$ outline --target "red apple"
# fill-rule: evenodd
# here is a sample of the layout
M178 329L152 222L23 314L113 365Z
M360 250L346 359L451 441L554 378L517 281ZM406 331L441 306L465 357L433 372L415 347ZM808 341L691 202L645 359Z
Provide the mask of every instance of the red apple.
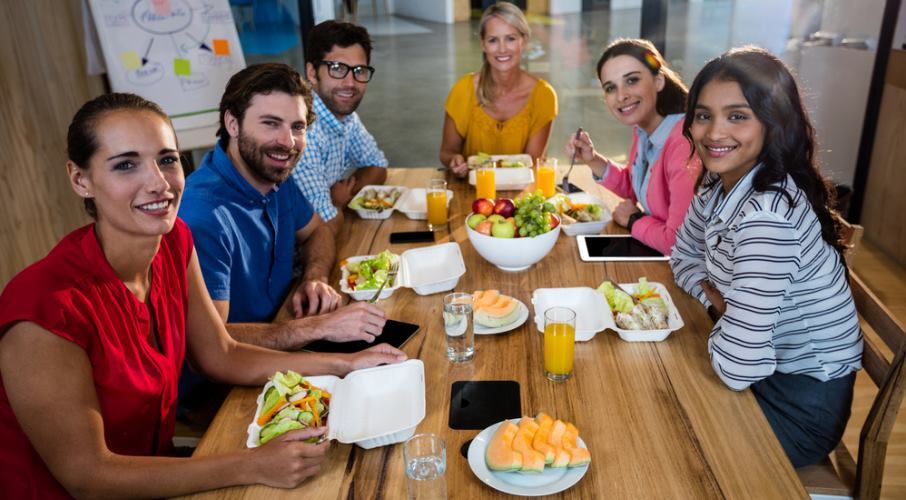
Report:
M552 213L548 213L550 222L551 230L555 229L560 223L560 218L555 215Z
M490 236L493 222L487 220L483 220L477 225L475 229L476 232Z
M496 201L494 208L494 213L502 216L505 218L512 217L515 212L515 205L512 199L505 198L501 198Z
M480 198L473 201L472 208L473 213L481 214L487 216L493 215L495 205L494 200L485 198Z

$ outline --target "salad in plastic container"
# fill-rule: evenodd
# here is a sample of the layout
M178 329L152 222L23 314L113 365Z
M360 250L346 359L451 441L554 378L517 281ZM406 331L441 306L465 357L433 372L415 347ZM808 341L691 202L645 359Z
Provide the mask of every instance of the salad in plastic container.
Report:
M262 445L275 438L292 430L323 426L327 424L331 393L312 385L296 372L289 370L285 374L277 371L264 389L263 401L254 420L260 428L258 443ZM309 440L314 443L318 438L316 437Z
M399 256L392 253L388 250L385 250L373 257L355 261L351 259L340 265L348 271L348 275L345 278L345 283L351 291L375 290L381 287L384 282L388 280L388 274L393 264L399 260ZM391 276L384 289L393 288L395 279Z

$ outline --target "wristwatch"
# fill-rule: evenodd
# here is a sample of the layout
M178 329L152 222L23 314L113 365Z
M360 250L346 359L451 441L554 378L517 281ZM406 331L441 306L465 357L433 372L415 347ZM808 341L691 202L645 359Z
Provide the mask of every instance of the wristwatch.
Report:
M643 217L644 217L645 214L641 212L635 212L629 216L626 228L631 231L633 226L636 221Z

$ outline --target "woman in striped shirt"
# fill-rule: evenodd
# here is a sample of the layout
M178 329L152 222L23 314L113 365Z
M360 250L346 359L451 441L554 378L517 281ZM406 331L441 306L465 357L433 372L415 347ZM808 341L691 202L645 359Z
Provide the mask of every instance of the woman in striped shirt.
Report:
M690 89L684 131L706 167L701 186L679 231L671 262L677 284L701 301L717 319L707 342L713 368L721 380L734 391L750 387L794 467L819 462L837 445L849 417L855 371L861 368L862 338L842 254L843 246L830 207L833 197L814 160L814 130L803 106L795 80L780 60L761 48L733 49L706 64Z

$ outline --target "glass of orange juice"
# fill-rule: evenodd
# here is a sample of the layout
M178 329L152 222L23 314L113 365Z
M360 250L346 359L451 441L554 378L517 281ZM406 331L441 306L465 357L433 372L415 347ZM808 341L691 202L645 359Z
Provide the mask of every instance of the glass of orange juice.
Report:
M544 372L548 379L555 381L564 381L572 376L574 365L575 330L576 322L576 313L571 309L563 307L553 307L546 310L544 314L545 322L543 349Z
M547 198L552 197L556 191L556 180L557 158L538 158L536 165L536 188L541 190L544 197Z
M446 226L448 221L447 189L447 182L443 179L431 179L428 187L426 190L426 199L428 223L429 230L436 231Z
M482 164L479 169L476 170L476 197L481 198L496 199L495 172L495 162L488 161Z

